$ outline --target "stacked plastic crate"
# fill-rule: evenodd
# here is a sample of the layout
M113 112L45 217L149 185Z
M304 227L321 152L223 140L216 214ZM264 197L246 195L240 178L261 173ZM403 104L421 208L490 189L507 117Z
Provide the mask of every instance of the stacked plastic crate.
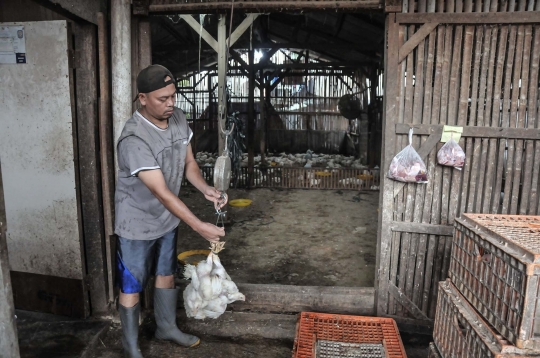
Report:
M448 280L439 283L439 290L433 337L435 344L430 350L430 357L468 357L472 358L487 357L540 357L540 216L470 214L465 214L456 221Z

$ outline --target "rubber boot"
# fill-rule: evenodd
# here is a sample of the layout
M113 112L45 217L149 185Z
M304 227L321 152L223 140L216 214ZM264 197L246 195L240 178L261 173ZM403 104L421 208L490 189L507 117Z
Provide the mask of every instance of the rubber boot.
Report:
M172 341L184 347L194 347L200 344L200 340L198 337L181 332L176 325L176 308L179 289L169 289L155 288L154 299L154 310L157 327L155 335L156 339Z
M124 358L143 358L140 350L138 346L139 317L140 311L140 305L138 302L136 305L130 308L125 307L119 303L119 309L120 317L122 328L122 343L124 350Z

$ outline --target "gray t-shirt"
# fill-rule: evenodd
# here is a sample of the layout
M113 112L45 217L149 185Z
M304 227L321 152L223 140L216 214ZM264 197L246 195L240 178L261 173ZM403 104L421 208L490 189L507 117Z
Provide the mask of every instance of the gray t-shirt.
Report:
M133 115L126 123L117 144L119 172L115 195L115 233L124 238L135 240L151 240L159 238L179 225L180 219L169 212L138 177L139 171L161 169L168 187L175 195L179 194L185 166L186 151L192 136L192 132L188 125L185 115L180 109L175 108L173 114L169 119L168 129L162 129L156 126L145 118L137 111Z

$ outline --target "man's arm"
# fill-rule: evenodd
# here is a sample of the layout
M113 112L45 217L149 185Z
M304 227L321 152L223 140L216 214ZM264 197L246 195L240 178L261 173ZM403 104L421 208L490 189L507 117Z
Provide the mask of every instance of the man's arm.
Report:
M191 144L189 144L187 148L185 169L186 177L190 183L196 187L200 192L204 194L207 200L214 202L216 208L220 208L224 206L227 202L226 196L225 199L221 198L221 192L213 187L208 185L202 176L197 162L196 161L193 154Z
M225 232L223 228L218 227L209 223L203 222L197 218L179 198L169 190L166 184L161 170L149 170L139 172L138 176L141 180L149 189L152 193L171 213L179 218L191 227L195 231L209 241L215 242L219 241L220 236L225 236Z

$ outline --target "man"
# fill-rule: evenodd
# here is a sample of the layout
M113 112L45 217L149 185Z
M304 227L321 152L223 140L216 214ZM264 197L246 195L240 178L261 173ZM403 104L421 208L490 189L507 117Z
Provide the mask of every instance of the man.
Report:
M157 327L155 338L172 341L182 346L191 347L198 345L200 341L197 337L183 333L176 327L176 307L178 292L174 283L174 274L176 270L176 231L181 219L206 240L215 242L225 235L224 229L198 219L178 197L184 172L191 183L219 208L226 204L226 197L214 188L207 185L194 158L190 143L192 132L182 111L174 107L176 87L173 75L164 66L152 65L141 71L137 79L138 95L142 108L127 121L117 144L119 173L115 196L116 217L115 232L118 236L117 255L118 283L120 287L119 308L123 334L122 342L126 358L142 358L138 345L139 295L144 289L150 274L156 274L154 308Z

